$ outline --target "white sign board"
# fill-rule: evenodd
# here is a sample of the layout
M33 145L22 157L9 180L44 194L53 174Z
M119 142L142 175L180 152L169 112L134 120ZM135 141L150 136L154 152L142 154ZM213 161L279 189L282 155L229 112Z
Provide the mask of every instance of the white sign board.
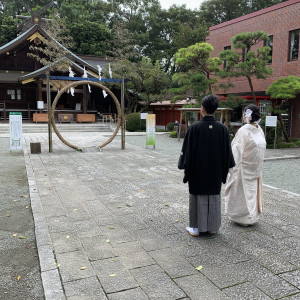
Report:
M277 125L277 116L266 116L265 125L265 126L272 127L276 127Z
M141 113L140 116L141 119L146 119L148 114L149 113Z
M37 108L40 109L44 109L44 101L37 101Z
M146 146L152 145L155 149L156 140L155 139L155 135L156 119L156 115L154 114L147 114L146 123Z
M20 112L10 112L9 114L10 134L10 150L13 151L18 151L22 150L22 113Z

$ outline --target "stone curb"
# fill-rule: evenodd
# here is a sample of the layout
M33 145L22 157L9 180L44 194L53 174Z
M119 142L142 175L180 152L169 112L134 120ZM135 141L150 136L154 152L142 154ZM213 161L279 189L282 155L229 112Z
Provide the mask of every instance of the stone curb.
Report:
M23 138L23 144L25 164L27 173L31 203L32 212L35 226L35 231L36 241L40 264L42 283L44 290L44 295L46 300L51 300L66 299L64 293L62 284L57 267L57 266L53 251L53 247L45 217L42 206L40 197L38 191L34 174L32 167L28 150L28 146L26 142L25 138Z

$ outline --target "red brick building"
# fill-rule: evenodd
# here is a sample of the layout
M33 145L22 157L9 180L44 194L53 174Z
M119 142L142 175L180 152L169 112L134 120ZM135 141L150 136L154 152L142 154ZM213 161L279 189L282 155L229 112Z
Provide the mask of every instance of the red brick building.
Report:
M266 107L271 104L270 98L265 95L265 91L272 82L282 77L292 75L300 77L300 53L299 48L300 26L300 0L290 0L267 8L211 27L209 29L209 35L206 40L215 48L212 54L213 57L217 56L222 51L232 45L231 41L232 37L239 33L246 32L253 32L261 30L265 31L270 37L272 52L272 60L269 65L273 70L273 74L266 79L253 79L253 83L256 95L259 96L258 104L263 112L266 112ZM290 101L288 127L290 136L300 138L300 94L298 94L296 99ZM247 99L251 98L250 88L247 79L243 77L229 79L235 86L229 89L226 94L222 94L221 91L215 92L220 96L226 96L230 94L242 96L248 96ZM264 45L258 45L259 47Z

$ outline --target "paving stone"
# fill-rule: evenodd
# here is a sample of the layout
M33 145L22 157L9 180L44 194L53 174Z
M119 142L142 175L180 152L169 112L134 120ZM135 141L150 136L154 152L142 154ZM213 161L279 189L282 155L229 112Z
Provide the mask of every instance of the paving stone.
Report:
M272 298L276 299L289 296L299 292L299 290L285 280L277 276L267 269L261 266L255 261L248 261L246 262L241 262L236 265L239 270L239 272L245 276L247 281L249 281L267 295Z
M140 217L134 214L128 214L130 215L122 216L122 214L119 218L120 222L123 224L126 229L130 231L141 230L145 230L145 229L150 226L143 222L143 221Z
M91 237L81 238L81 241L84 248L90 261L99 260L107 258L115 257L117 255L117 251L113 248L110 242L106 237L102 236L95 236Z
M212 282L205 278L202 274L199 273L194 275L178 278L176 278L175 281L180 288L186 293L189 298L187 299L196 300L205 300L210 299L219 300L232 299L228 297L227 298L226 294L216 287Z
M56 217L63 216L67 216L67 213L63 205L62 204L58 204L56 205L43 205L43 207L44 213L46 218Z
M291 284L295 286L300 290L300 270L295 270L295 271L284 273L279 275L280 277L284 279Z
M111 294L108 294L108 299L111 300L145 300L149 299L141 288L138 287L138 288L128 290Z
M38 247L38 251L40 262L41 272L46 272L44 271L52 270L57 268L54 258L53 252L52 245L45 245L47 246L42 246Z
M232 287L226 288L222 290L230 299L235 300L245 299L262 300L270 300L272 299L250 283L246 281L246 283L236 285Z
M116 292L134 288L138 286L137 282L127 269L122 263L122 262L118 257L113 259L106 259L92 262L93 267L100 282L103 288L106 293L114 293Z
M245 274L240 273L237 264L226 264L216 257L210 254L202 254L197 257L188 258L188 261L195 267L202 266L201 273L214 283L217 287L222 288L228 287L237 284L244 282L246 279Z
M158 250L149 252L149 254L166 273L172 278L180 277L195 274L197 273L194 266L193 266L183 257L177 254L169 248L165 248L167 249Z
M150 299L164 299L168 300L175 299L179 299L185 297L186 295L171 279L158 265L152 265L154 266L149 266L131 270L131 274L132 274L146 294Z
M64 231L73 230L74 227L73 224L67 216L58 216L60 217L56 217L46 218L47 221L50 234L54 232L60 232Z
M44 272L41 273L42 280L45 294L45 299L48 300L56 299L57 300L61 300L65 299L64 293L62 287L62 286L57 268L56 270L51 270Z
M65 292L67 299L76 300L84 299L93 300L103 300L107 299L107 298L96 276L92 277L91 277L65 283L64 286Z
M76 231L80 239L81 238L90 237L94 236L103 235L103 233L101 229L94 220L81 220L77 221L73 221L74 230Z
M123 225L118 224L114 224L110 226L99 226L104 235L111 240L112 243L121 243L135 240L135 237L130 234L130 232L125 229Z
M55 253L60 253L71 252L79 250L83 250L83 247L80 241L76 232L66 231L68 232L56 232L51 234L51 237Z
M95 273L84 251L81 250L77 251L57 254L56 258L59 265L59 269L63 282L67 282L85 278L91 277L95 275ZM86 269L80 269L84 267Z

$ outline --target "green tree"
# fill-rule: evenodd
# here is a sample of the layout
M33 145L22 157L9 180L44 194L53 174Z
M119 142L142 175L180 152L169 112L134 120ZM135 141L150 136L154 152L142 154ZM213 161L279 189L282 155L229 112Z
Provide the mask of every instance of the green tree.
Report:
M74 23L68 27L70 34L73 38L75 45L72 49L74 52L80 54L105 56L108 50L108 46L107 42L111 36L110 31L105 25L97 22L93 22L88 20L84 20L79 23Z
M139 62L131 62L128 60L121 60L111 66L114 77L121 78L123 77L129 80L126 84L125 95L127 106L127 113L136 112L138 107L138 102L143 100L144 106L142 110L146 110L151 103L164 100L168 87L169 89L170 80L166 73L161 68L160 64L157 61L154 65L150 59L144 58ZM114 84L114 88L118 88L120 87ZM105 75L108 75L106 70Z
M272 107L272 114L277 115L286 141L289 142L289 139L282 120L281 113L286 112L287 103L290 99L294 99L300 92L300 78L291 75L291 76L279 78L279 79L271 83L266 92L266 94L270 95L272 99L278 99L282 100L279 105Z
M4 45L14 39L17 35L17 24L16 20L11 17L5 17L1 18L0 16L0 46Z
M220 59L224 61L225 65L224 69L217 74L222 78L239 77L246 77L249 84L252 95L254 100L256 100L254 88L252 78L265 79L268 75L272 74L272 69L268 67L268 63L270 59L269 52L270 54L270 47L266 46L260 47L253 49L253 46L263 42L267 42L269 38L265 32L261 31L256 32L246 32L235 35L232 39L232 42L235 50L238 50L238 52L231 50L225 50L219 53Z
M186 48L182 48L175 54L176 63L181 70L173 75L172 80L180 87L176 88L172 88L172 92L182 94L173 98L175 102L179 97L182 98L187 90L193 89L194 97L198 97L203 95L207 93L207 92L212 93L212 87L216 85L218 80L215 75L215 72L220 71L219 65L223 62L217 57L209 57L213 49L212 45L205 43L197 43L193 45Z

